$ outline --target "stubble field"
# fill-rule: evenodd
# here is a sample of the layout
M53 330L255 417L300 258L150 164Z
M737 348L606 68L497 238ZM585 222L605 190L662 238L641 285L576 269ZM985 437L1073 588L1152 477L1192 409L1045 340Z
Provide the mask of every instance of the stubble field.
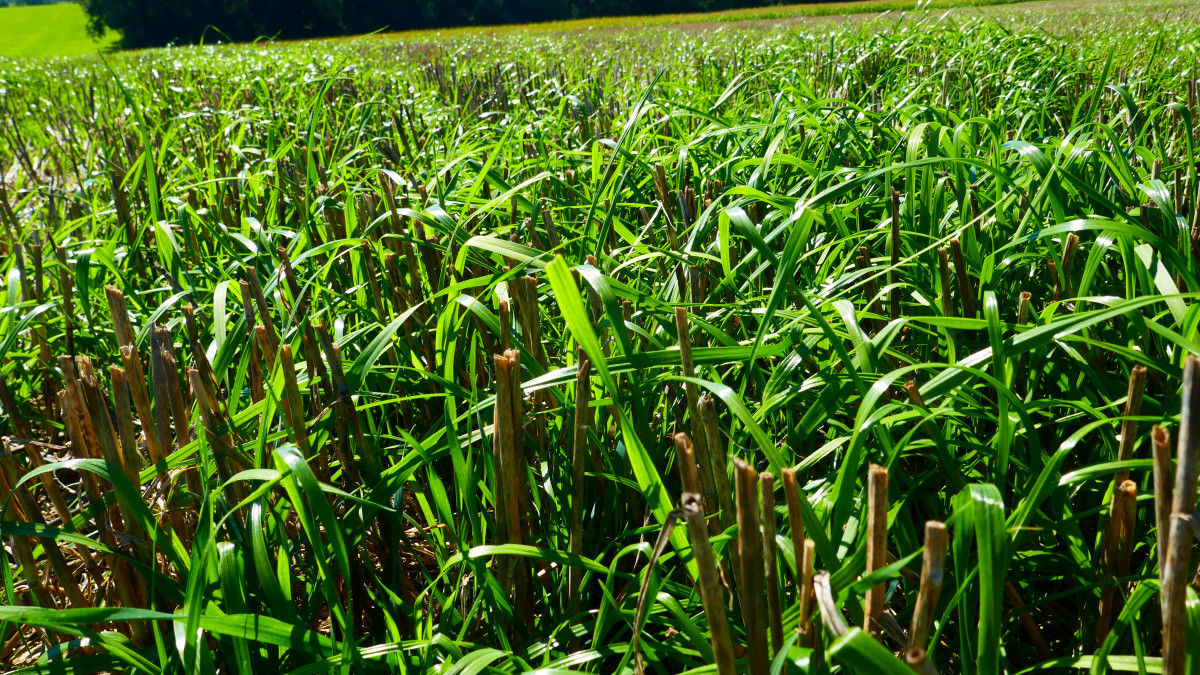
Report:
M1192 4L1153 2L900 12L817 22L382 38L159 50L75 60L0 61L0 273L0 493L4 498L0 665L16 672L236 673L413 672L1026 673L1048 668L1182 673L1200 658L1200 614L1189 515L1195 511L1200 407L1200 199L1196 131L1198 30Z

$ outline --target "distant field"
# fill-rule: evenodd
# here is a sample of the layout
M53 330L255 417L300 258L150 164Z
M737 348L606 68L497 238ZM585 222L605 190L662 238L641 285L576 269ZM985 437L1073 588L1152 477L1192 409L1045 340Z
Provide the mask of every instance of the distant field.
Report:
M0 8L0 57L71 56L93 53L97 50L110 48L116 40L116 35L110 33L104 40L96 41L86 32L86 17L81 7L73 2L52 5L9 7Z
M932 10L997 5L1018 4L1019 0L835 0L831 2L815 2L703 12L586 18L525 24L477 25L384 32L383 37L423 38L432 36L451 37L470 34L549 33L597 29L643 28L653 26L701 26L709 24L742 24L755 22L879 13L894 11Z
M824 2L749 8L716 12L592 18L527 24L477 26L403 31L386 35L412 37L480 33L500 34L514 32L558 32L574 30L628 28L662 25L733 23L905 10L912 10L918 3L908 0L860 0L848 2ZM12 7L0 7L0 57L71 56L94 53L98 49L112 49L117 39L113 33L98 42L86 33L86 16L77 4L68 2L54 5ZM952 7L1006 4L1012 0L927 0L919 4L924 9L947 9Z

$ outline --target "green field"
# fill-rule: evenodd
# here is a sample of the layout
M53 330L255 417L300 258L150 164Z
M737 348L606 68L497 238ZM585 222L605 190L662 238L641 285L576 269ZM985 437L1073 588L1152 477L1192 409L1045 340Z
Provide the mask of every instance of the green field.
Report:
M390 38L417 39L428 36L448 37L475 33L506 34L510 33L559 32L594 29L635 28L650 26L716 23L733 24L744 22L786 20L911 9L914 3L901 0L861 0L853 2L834 2L785 5L714 12L626 17L614 17L547 22L532 25L472 26L384 34ZM118 38L111 32L98 42L86 33L86 15L76 3L67 2L57 4L0 8L0 57L77 56L114 48ZM1006 4L1011 0L928 0L921 6L926 9L943 9L976 5Z
M98 41L89 36L86 29L86 15L78 4L69 2L48 5L0 7L0 57L14 58L27 57L78 56L110 49L116 40L116 36L110 33Z
M532 24L481 25L382 33L379 38L418 39L434 37L444 39L474 34L486 34L493 35L553 33L596 30L633 29L662 26L673 26L691 30L704 30L723 26L728 28L758 24L785 24L799 20L826 18L835 20L855 16L867 16L889 12L906 12L918 8L923 11L933 11L957 8L971 8L1013 4L1011 0L923 0L917 3L906 0L856 0L847 2L820 2L753 7L709 12L600 17L543 22Z
M1200 93L1198 4L1189 0L1105 1L906 11L813 20L762 12L724 13L679 26L675 17L128 52L97 58L0 60L0 571L0 672L174 675L516 674L990 675L1200 672L1200 614L1192 521L1200 478Z

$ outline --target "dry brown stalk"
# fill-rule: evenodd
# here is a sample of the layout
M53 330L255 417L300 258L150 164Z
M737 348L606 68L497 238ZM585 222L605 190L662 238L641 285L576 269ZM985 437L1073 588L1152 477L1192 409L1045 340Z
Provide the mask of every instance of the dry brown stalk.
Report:
M499 301L498 316L500 328L500 348L502 352L507 352L511 347L511 318L510 305L509 301Z
M1104 539L1102 563L1105 577L1110 580L1123 575L1120 571L1122 556L1128 573L1128 557L1121 554L1132 542L1129 538L1133 532L1127 529L1127 520L1136 515L1136 504L1128 500L1124 484L1129 483L1129 471L1118 471L1114 479L1114 488L1109 508L1109 526ZM1128 461L1133 458L1133 450L1138 434L1138 420L1134 419L1141 410L1141 401L1146 382L1146 369L1138 364L1129 374L1129 390L1121 426L1121 442L1117 449L1117 461ZM1097 618L1096 645L1100 645L1108 635L1114 609L1115 587L1108 584L1100 593L1100 602ZM1128 512L1128 508L1134 508L1133 512Z
M679 467L681 482L685 491L700 494L700 478L696 463L694 445L686 432L681 432L674 435L674 439L676 447L676 460Z
M265 389L263 371L258 343L254 338L256 326L255 304L247 281L240 281L239 285L243 302L244 316L247 328L247 335L250 351L248 368L251 394L252 401L257 403L265 398Z
M219 479L225 484L234 474L234 463L245 469L252 468L251 463L237 452L232 445L227 433L228 426L219 411L209 406L210 395L205 390L206 386L196 368L190 368L187 372L204 428L207 443L213 456ZM224 491L229 509L236 507L245 497L244 486L239 483L225 485Z
M127 475L133 474L133 486L141 485L136 472L131 470L139 465L135 462L132 463L130 469L126 469L126 464L117 441L117 435L111 424L111 417L108 411L106 398L103 394L100 383L90 368L83 371L78 381L83 405L83 413L87 415L101 458L113 465ZM118 491L115 494L121 517L133 533L138 533L138 528L132 516L132 505L125 494Z
M1048 647L1036 623L1033 619L1023 600L1015 585L1011 582L1006 582L1004 588L1006 596L1013 607L1017 612L1026 633L1042 659L1049 659L1051 655Z
M693 556L699 569L699 583L701 596L709 629L709 637L719 675L734 675L736 671L733 648L726 617L721 585L710 542L703 509L703 497L695 493L683 493L681 501L682 510L686 519Z
M1117 461L1125 462L1132 459L1137 437L1139 422L1135 418L1139 415L1143 399L1147 371L1144 366L1138 365L1132 368L1130 375L1127 393L1127 399L1121 424L1121 437L1118 448ZM1129 477L1129 470L1117 471L1114 481L1114 486L1118 486Z
M265 358L264 362L267 366L266 371L267 377L264 381L264 386L268 386L272 379L273 365L276 360L276 354L267 328L262 325L255 325L253 331L252 338Z
M167 392L175 428L175 449L181 449L191 441L193 436L188 405L185 400L184 390L181 384L180 374L173 348L173 339L168 329L164 327L160 329L159 354L164 372ZM194 494L200 494L202 489L197 468L192 466L185 469L184 474L189 489ZM184 533L180 535L186 542L191 533Z
M155 425L158 432L158 444L164 455L168 454L171 447L171 409L169 405L170 397L169 393L168 376L161 346L161 342L163 338L155 324L151 324L149 332L151 345L150 351L151 385L154 393L155 407Z
M590 407L591 391L589 370L590 364L580 349L575 392L573 425L571 503L571 518L569 534L569 552L578 555L582 553L583 543L584 487L584 476L588 458L588 432L592 428L594 415ZM579 602L578 593L582 572L578 567L571 567L568 572L568 586L567 595L570 599L571 615L578 611Z
M21 413L18 404L5 383L3 378L0 378L0 408L10 418L10 423L19 436L29 439L32 435L30 426Z
M512 414L511 410L512 400L507 391L507 384L510 368L507 357L503 355L495 355L496 375L496 388L492 444L494 469L493 480L494 513L496 522L498 543L511 543L514 536L519 540L519 508L515 500L510 498L508 480L507 460L510 454L507 448L512 442L510 425ZM498 556L495 562L497 578L502 588L507 592L510 578L510 560Z
M40 510L24 486L16 487L19 481L20 473L13 458L7 451L0 455L0 472L3 472L5 480L12 489L5 492L11 494L13 499L9 506L15 516L35 525L45 525L45 521ZM65 592L72 608L83 608L91 606L83 594L79 582L71 572L56 539L46 539L35 542L42 545L46 557L58 586ZM30 553L28 567L23 563L22 568L26 570L37 570ZM32 543L27 537L16 537L17 540L24 540L27 546ZM60 391L60 399L64 394ZM54 607L52 603L46 607Z
M160 330L159 351L165 373L169 400L175 429L176 443L176 449L181 448L191 441L188 407L180 381L180 375L173 346L173 338L169 330L163 326Z
M944 247L938 248L939 268L939 275L941 286L940 299L944 317L950 318L955 316L952 297L948 256L948 250Z
M525 289L529 318L529 325L533 327L534 349L529 350L543 369L548 368L548 359L542 339L539 314L540 306L538 302L537 283L534 277L528 275L525 279ZM549 438L546 416L539 414L533 417L533 435L537 443L537 457L546 457ZM538 390L532 394L532 406L535 411L544 409L548 405L547 390ZM519 385L519 370L516 379ZM514 391L520 391L518 386Z
M741 572L739 587L749 662L748 672L752 675L766 675L771 667L767 639L767 621L764 590L763 544L759 524L759 509L756 493L758 486L758 475L750 465L739 459L735 459L738 513L738 543Z
M950 247L959 288L961 301L963 308L963 316L967 318L977 318L976 299L974 286L967 267L963 253L960 240L956 237L950 240Z
M377 322L383 325L387 323L388 316L384 307L383 298L375 262L375 252L372 244L363 242L359 248L360 256L363 266L363 274L367 278Z
M669 202L668 189L664 168L662 164L656 164L653 176L654 182L662 208L662 212L668 223L671 229L669 233L672 237L674 233L674 228L670 211L666 206ZM678 248L674 245L673 248Z
M65 335L65 345L68 355L75 357L74 336L74 317L72 269L68 261L66 249L59 245L55 250L59 265L59 290L63 300L63 308Z
M686 274L682 263L675 266L673 274L674 275L678 292L678 302L688 302L689 285L686 279Z
M718 521L720 529L726 529L736 523L736 512L729 478L728 459L720 429L714 402L711 396L706 395L699 400L697 405L704 424L704 433L709 451L710 468L714 481L714 488L720 508Z
M385 174L381 173L380 180L386 202L388 209L388 218L392 233L398 235L402 234L402 217L398 212L393 188L391 180ZM391 245L399 247L394 243L396 239L389 239L393 244ZM400 137L404 138L403 133Z
M1109 510L1108 528L1104 539L1102 560L1104 576L1110 580L1117 576L1124 576L1119 571L1122 553L1132 541L1125 541L1133 533L1125 529L1127 518L1135 516L1136 511L1127 514L1126 509L1137 505L1125 499L1124 484L1128 482L1129 470L1117 471L1114 480L1114 488ZM1131 461L1137 436L1138 423L1135 418L1140 413L1147 370L1139 365L1131 370L1118 450L1117 461ZM1098 612L1096 638L1098 646L1108 635L1114 607L1114 586L1108 585L1103 588ZM1128 557L1124 565L1128 568Z
M111 423L106 401L99 382L91 368L85 366L81 371L79 383L86 410L96 437L102 457L123 472L127 472ZM133 516L133 507L130 496L121 491L114 491L118 508L106 514L111 526L105 524L102 518L97 519L105 544L111 548L126 548L131 555L147 564L151 563L149 553L136 546L120 546L113 532L124 530L144 540L145 533ZM109 566L113 573L113 582L111 586L116 592L122 606L135 608L144 607L148 591L143 577L134 575L127 562L109 556ZM135 643L142 645L148 644L150 636L148 625L143 621L131 621L130 626L131 636ZM141 485L139 480L133 480L133 486Z
M280 351L281 357L281 366L284 378L284 387L283 406L293 437L305 458L311 458L311 449L309 445L303 405L296 377L295 367L291 345L283 345Z
M65 387L59 392L63 420L75 451L84 457L96 459L109 459L102 455L101 440L93 423L85 393L85 383L80 379L95 378L90 359L82 356L72 361L70 357L62 356L59 361L64 378ZM103 493L95 475L86 471L81 477L89 499L94 503L102 502ZM84 547L79 550L85 560L92 562L91 551ZM107 526L106 519L97 519L97 524L103 534ZM111 443L112 439L110 430L107 441Z
M926 521L922 569L917 599L914 606L908 644L909 648L922 648L928 641L934 615L939 599L943 583L947 544L947 530L945 524L939 521Z
M1018 314L1017 323L1020 325L1026 325L1029 320L1031 312L1031 294L1028 292L1021 292L1019 299Z
M763 530L763 556L767 597L767 609L771 640L772 656L783 647L782 610L778 573L778 564L776 548L776 522L774 488L774 476L769 472L760 473Z
M814 575L813 583L814 597L820 612L822 623L828 631L836 637L840 637L850 630L837 606L833 595L830 574L824 570Z
M810 624L813 606L815 600L814 589L815 543L812 539L806 539L803 544L800 560L800 572L798 584L799 608L798 630L802 637L802 644L807 643L810 647L816 645L817 632Z
M782 473L785 499L788 510L788 519L793 545L797 567L797 583L800 581L801 571L799 566L803 547L806 539L806 535L801 501L802 497L794 468L783 468Z
M868 486L867 525L867 549L866 574L870 574L886 566L887 550L887 510L888 472L886 468L872 464L869 470ZM869 633L877 637L881 628L879 621L884 611L883 604L886 584L881 583L867 590L865 601L865 614L864 623Z
M131 387L131 393L141 421L149 455L154 463L160 462L163 456L162 449L158 442L159 436L151 410L149 394L145 385L147 379L135 346L135 335L129 317L124 295L121 291L111 286L106 286L105 289L115 332Z
M736 524L737 514L733 488L736 483L736 471L731 485L729 463L720 429L714 402L711 396L706 395L698 401L699 412L704 424L704 431L709 451L709 459L720 510L715 519L716 523L713 527L717 532L726 529ZM736 545L729 548L730 565L726 567L724 562L720 563L725 573L723 578L728 579L732 577L734 585L740 587L741 579L741 569L740 556Z
M925 648L921 647L910 647L903 652L905 663L914 671L921 675L938 675L938 670L931 660L929 659Z
M1192 537L1190 518L1195 506L1198 477L1200 470L1200 405L1200 358L1188 354L1184 369L1180 424L1177 443L1177 461L1166 565L1161 573L1163 628L1163 675L1183 675L1185 670L1187 621L1185 613L1185 606Z
M542 207L541 213L545 229L552 248L556 249L561 245L561 240L551 214L548 209Z
M366 468L368 481L372 484L378 479L380 472L375 455L367 446L360 419L348 384L344 374L340 346L332 340L325 323L317 323L315 328L328 364L329 371L338 396L332 401L340 440L344 439L343 452L343 472L348 471L353 482L359 482L357 464L354 460L354 449L350 447L350 438L352 434L362 465Z
M136 445L136 433L131 412L131 403L124 370L117 366L110 366L110 375L113 391L118 434L123 462L122 466L126 476L135 486L140 482L141 459L137 452Z
M273 367L279 345L278 334L273 324L266 298L263 291L256 270L248 265L245 270L251 297L253 298L258 311L258 317L261 323L265 327L270 349L264 348L264 353L268 370Z
M510 367L508 389L511 400L510 438L514 441L510 447L512 461L508 462L508 469L514 473L512 484L518 486L517 495L519 502L523 530L526 543L533 538L529 516L532 512L532 499L531 490L526 477L527 453L524 440L525 433L524 400L520 379L521 369L520 365L521 355L517 350L511 350L506 354Z
M18 562L31 593L39 606L50 609L57 609L57 604L43 583L35 560L32 555L29 537L21 536L13 536L12 541ZM12 494L12 488L7 477L7 471L3 469L4 461L0 459L0 491L4 494ZM9 506L10 512L5 516L23 517L20 506L15 503ZM3 454L9 454L6 446Z
M497 372L496 401L496 428L494 433L499 435L498 443L501 450L500 463L497 467L497 481L503 485L504 528L509 544L527 544L525 515L531 500L525 474L525 461L523 449L523 417L520 388L520 354L513 349L504 354L494 356ZM529 624L533 617L533 598L527 566L521 557L499 562L510 567L514 590L514 597L518 615Z
M1063 293L1062 280L1059 274L1058 265L1052 260L1047 260L1048 274L1051 278L1053 289L1051 298L1052 302L1059 303L1063 298Z
M1073 265L1073 261L1077 251L1079 242L1079 237L1074 233L1069 233L1066 239L1063 252L1060 261L1060 267L1064 283L1065 298L1069 298L1073 297L1073 287L1070 278L1070 273Z
M1154 497L1157 540L1156 545L1160 577L1166 566L1169 536L1174 473L1171 456L1169 431L1155 424L1152 430Z
M190 303L183 308L189 348L192 354L194 363L204 380L208 385L207 391L215 396L209 402L210 406L215 408L218 404L215 395L217 388L217 383L200 338L199 328L195 316L193 307Z
M309 381L311 403L314 410L320 410L324 408L326 402L332 402L338 396L321 356L321 352L313 322L305 320L301 343L304 353ZM328 476L327 452L322 446L322 468Z
M694 383L686 382L685 388L692 438L699 467L699 479L706 501L706 513L716 511L717 502L712 465L706 443L703 421L699 412L699 389ZM683 377L696 378L689 333L689 322L685 308L676 308L675 313L681 357Z
M112 317L114 331L119 345L130 345L134 343L135 336L129 316L123 292L112 286L106 286L105 290L107 299Z
M434 245L436 241L433 237L427 236L423 222L418 219L411 219L410 224L410 231L415 233L414 240L419 243L421 261L424 266L427 279L432 293L435 294L440 290L441 272L443 254L436 249ZM446 258L452 260L452 256Z
M58 394L61 415L70 443L72 454L80 458L99 458L98 441L86 415L86 405L83 400L81 390L75 373L74 364L70 357L62 356L59 361L66 385ZM95 500L98 494L94 484L94 476L88 472L81 476L83 485L88 492L89 498ZM80 554L87 560L91 560L90 552L85 551Z
M149 393L146 388L144 380L137 379L141 371L139 356L131 346L122 346L120 350L125 368L131 396L138 417L142 424L143 435L146 445L146 450L152 463L157 464L163 461L165 455L162 448L159 444L159 439L150 403Z
M1136 527L1137 511L1137 484L1130 480L1122 481L1118 491L1123 504L1118 510L1122 513L1124 522L1116 551L1116 559L1115 572L1118 577L1128 576L1133 542L1133 534Z
M900 247L900 192L893 190L891 196L890 258L891 268L889 275L889 282L893 287L890 292L890 320L897 320L900 316L900 288L896 285L899 281Z
M417 326L423 326L427 324L429 312L425 304L425 293L421 270L414 252L412 242L408 239L401 239L401 248L404 254L409 274L409 282L406 288L412 294L411 305L415 307L415 314ZM421 331L421 339L422 352L426 359L426 368L434 369L434 361L433 336L427 331ZM419 232L419 221L410 224L410 236ZM433 281L433 271L427 267L425 272L430 275L431 286ZM428 247L422 247L422 256Z
M408 311L410 304L404 290L407 284L399 267L399 258L391 252L383 254L383 268L389 291L390 298L395 314L400 315ZM415 320L411 314L403 323L403 327L406 332L412 332L415 328Z
M60 526L67 531L74 531L75 529L71 523L72 517L70 508L63 495L57 478L51 473L42 473L39 478L54 508L60 519ZM31 470L39 468L45 464L40 452L34 443L25 443L24 448Z

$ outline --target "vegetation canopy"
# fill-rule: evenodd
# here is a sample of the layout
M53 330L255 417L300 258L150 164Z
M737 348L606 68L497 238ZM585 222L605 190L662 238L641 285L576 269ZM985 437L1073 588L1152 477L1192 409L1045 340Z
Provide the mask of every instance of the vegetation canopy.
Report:
M129 48L227 40L250 41L263 37L294 39L298 38L464 25L487 25L553 21L589 17L712 11L778 5L780 0L564 0L228 0L216 1L207 0L78 0L91 18L90 29L98 36L110 28L122 32L122 46Z
M88 18L80 6L73 3L56 3L33 6L0 6L0 58L75 56L112 50L119 38L110 31L103 36L89 35Z
M1194 5L1157 2L890 14L851 20L713 27L189 47L72 60L0 61L0 539L0 664L16 673L678 673L1028 673L1048 669L1182 674L1200 669L1200 612L1192 531L1200 441L1200 169L1196 149L1198 15Z

